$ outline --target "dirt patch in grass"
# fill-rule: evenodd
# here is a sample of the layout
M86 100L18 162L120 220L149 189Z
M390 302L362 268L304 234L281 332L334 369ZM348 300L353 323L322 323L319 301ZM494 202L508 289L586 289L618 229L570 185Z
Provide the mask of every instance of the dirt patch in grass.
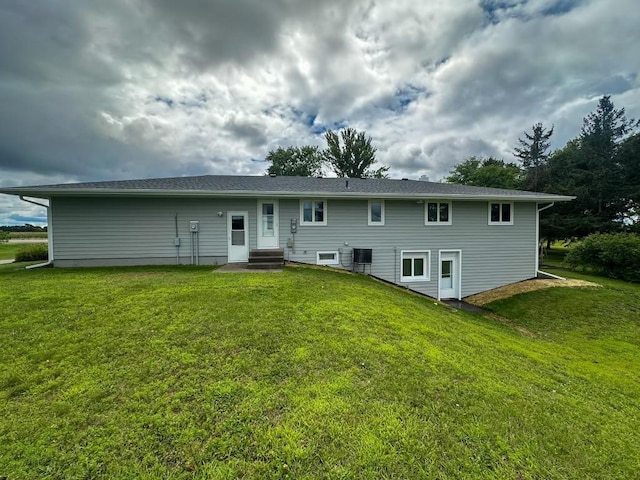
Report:
M547 288L558 287L569 287L573 288L580 287L602 287L599 284L587 281L574 279L566 279L562 280L556 279L533 279L505 286L465 298L465 301L474 305L483 306L489 303L519 294Z

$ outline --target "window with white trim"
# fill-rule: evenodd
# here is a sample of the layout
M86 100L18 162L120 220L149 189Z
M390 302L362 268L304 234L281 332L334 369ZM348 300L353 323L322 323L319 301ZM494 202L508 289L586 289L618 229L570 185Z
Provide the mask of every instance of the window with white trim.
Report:
M488 221L489 225L513 225L513 202L489 202Z
M400 267L401 271L401 282L416 282L429 281L430 261L430 251L401 251L401 263Z
M301 225L327 225L327 204L326 199L304 199L300 201L300 211Z
M339 265L339 251L326 251L320 252L320 250L317 254L317 265Z
M385 221L385 205L384 200L368 200L368 225L384 225Z
M425 225L451 225L451 202L447 202L427 201L425 204Z

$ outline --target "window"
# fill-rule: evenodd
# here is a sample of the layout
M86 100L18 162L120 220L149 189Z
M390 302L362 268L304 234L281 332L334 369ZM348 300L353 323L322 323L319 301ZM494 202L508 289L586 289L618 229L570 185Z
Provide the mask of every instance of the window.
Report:
M513 202L489 202L489 225L513 225Z
M385 221L385 207L384 200L369 200L368 205L368 225L384 225Z
M300 205L301 211L300 215L301 221L301 225L327 225L327 207L326 209L327 202L323 199L309 199L305 200L301 200Z
M425 209L425 225L451 225L451 202L426 202Z
M339 264L339 252L335 251L327 251L325 252L317 252L317 265L335 265Z
M401 251L401 282L429 281L430 256L430 251Z

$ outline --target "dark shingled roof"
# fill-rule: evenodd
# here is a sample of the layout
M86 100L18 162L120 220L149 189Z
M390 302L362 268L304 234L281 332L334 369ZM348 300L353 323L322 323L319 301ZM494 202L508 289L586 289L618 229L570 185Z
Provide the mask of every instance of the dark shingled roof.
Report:
M127 196L148 195L163 196L217 196L221 195L258 196L272 195L279 196L303 196L320 195L332 197L372 197L377 196L391 198L486 198L543 201L570 201L573 197L541 193L411 180L344 178L325 178L282 176L237 176L205 175L201 176L77 183L7 188L0 189L0 193L41 197L96 195L103 196L110 195Z

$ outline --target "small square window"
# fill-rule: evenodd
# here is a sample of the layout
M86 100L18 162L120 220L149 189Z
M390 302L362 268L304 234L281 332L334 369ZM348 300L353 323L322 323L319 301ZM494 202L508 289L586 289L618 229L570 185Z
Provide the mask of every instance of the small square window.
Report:
M435 202L427 202L426 206L425 225L451 225L451 202Z
M489 225L513 225L513 202L489 202Z

